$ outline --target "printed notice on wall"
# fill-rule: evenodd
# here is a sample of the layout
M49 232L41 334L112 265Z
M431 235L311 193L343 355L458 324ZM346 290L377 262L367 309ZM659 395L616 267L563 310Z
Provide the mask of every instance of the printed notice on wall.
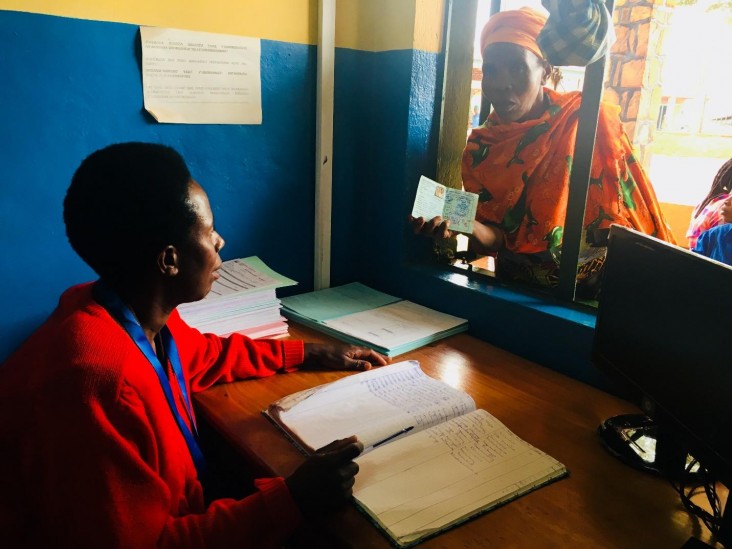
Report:
M158 122L198 124L262 124L260 66L260 40L255 38L143 26L140 30L142 46L142 72L144 103L146 109Z

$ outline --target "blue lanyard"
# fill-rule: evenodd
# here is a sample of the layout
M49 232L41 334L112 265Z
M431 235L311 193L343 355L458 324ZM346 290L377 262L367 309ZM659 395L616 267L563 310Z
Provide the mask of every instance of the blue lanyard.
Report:
M185 439L200 478L205 469L205 460L197 441L197 432L191 405L176 344L167 325L162 328L160 335L166 355L171 364L173 372L183 397L191 428L186 424L177 408L168 376L139 323L132 312L122 301L109 285L100 279L93 288L95 298L125 330L150 363L155 371L171 411L181 432Z

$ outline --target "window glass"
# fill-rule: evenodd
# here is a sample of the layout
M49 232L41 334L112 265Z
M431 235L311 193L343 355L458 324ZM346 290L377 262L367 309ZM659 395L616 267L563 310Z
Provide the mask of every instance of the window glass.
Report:
M725 11L726 4L707 0L689 1L671 6L628 1L615 6L614 17L617 40L606 60L602 100L617 105L623 125L633 147L631 164L637 161L648 178L648 186L657 198L649 201L670 229L670 237L682 246L687 246L686 233L694 206L704 199L719 168L732 157L732 74L727 69L726 53L732 50L732 13ZM485 107L481 93L482 61L479 43L480 32L490 15L491 0L479 0L477 13L467 137L476 124L475 113ZM561 67L562 78L555 89L562 92L583 89L585 68ZM539 0L502 0L501 11L528 6L546 13ZM493 260L482 258L475 265L482 268L494 268ZM618 185L618 193L627 192L632 206L630 182L628 188ZM467 247L466 239L460 238L458 249ZM583 227L584 235L590 224Z
M466 135L469 136L473 128L479 125L487 115L481 88L483 59L480 49L480 35L483 27L490 17L492 1L488 0L479 0L477 9L476 20L475 38L473 48L473 64L468 122ZM562 79L550 85L558 91L582 90L584 75L584 67L563 67L560 73ZM527 6L545 14L548 13L539 0L503 0L501 4L501 11L512 10ZM472 262L472 269L483 274L495 276L495 257L490 256L479 258ZM466 237L458 235L458 251L467 249L468 241ZM477 113L482 110L482 117L478 120Z
M618 40L614 47L607 78L604 99L619 104L626 129L636 149L639 160L651 179L663 212L679 245L688 246L687 234L693 209L705 198L719 169L732 155L732 74L728 69L728 57L732 47L732 13L729 2L700 0L681 3L672 7L657 5L643 18L618 5L615 15ZM645 54L634 57L631 53L632 49Z

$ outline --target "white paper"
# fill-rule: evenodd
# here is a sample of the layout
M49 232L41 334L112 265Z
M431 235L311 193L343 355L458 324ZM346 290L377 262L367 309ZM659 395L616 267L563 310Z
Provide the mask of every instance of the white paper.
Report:
M287 333L286 320L280 316L281 302L276 296L276 288L296 284L296 282L272 270L257 257L252 257L230 260L223 263L219 271L220 278L214 282L211 290L204 300L179 305L178 311L184 321L202 332L224 336L234 332L244 333L252 337L262 337L266 335Z
M256 256L225 261L219 271L220 278L213 283L211 291L205 299L212 299L229 295L287 286L296 284L296 282L272 270Z
M447 187L424 176L421 176L411 215L416 218L421 217L428 221L438 216L450 221L450 229L454 231L471 234L472 232L478 200L477 194Z
M145 109L159 122L199 124L262 124L260 66L260 40L255 38L193 31L141 26L140 30L142 46L142 72Z
M406 300L402 300L388 305L324 321L323 324L338 331L385 348L395 348L413 341L432 337L439 333L464 324L467 320L444 313L439 312Z
M400 300L398 298L373 289L360 283L355 282L344 285L287 297L282 300L283 306L297 314L319 322L349 314L382 306Z
M467 394L424 374L416 361L405 361L347 377L333 383L290 396L277 402L280 420L296 433L299 438L313 449L317 449L335 440L354 435L367 447L409 427L413 428L406 436L476 408L474 402Z
M353 490L355 499L402 545L441 530L466 518L479 511L489 509L524 494L554 478L564 475L566 470L562 464L518 437L485 410L477 410L379 448L356 459L360 467Z

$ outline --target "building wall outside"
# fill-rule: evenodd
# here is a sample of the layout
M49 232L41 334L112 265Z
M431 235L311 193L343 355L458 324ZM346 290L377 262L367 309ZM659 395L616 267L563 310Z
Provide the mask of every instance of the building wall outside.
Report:
M683 131L677 131L672 127L662 130L658 129L661 104L667 103L667 118L677 121L681 104L695 105L704 103L705 97L674 97L676 84L668 82L670 63L679 50L669 52L669 39L672 27L681 23L679 2L673 0L619 0L615 2L614 17L617 39L610 56L604 99L620 105L622 119L642 164L651 177L663 211L679 244L686 245L686 233L693 208L706 194L717 170L732 154L732 132L714 134L706 131L703 118L691 124ZM682 86L689 93L709 93L710 82L703 80ZM703 11L707 6L700 4L682 9ZM685 48L689 51L697 49L696 39ZM692 73L688 72L686 78L677 76L672 81L688 80ZM703 109L697 109L699 116L703 116ZM705 15L714 19L712 11ZM726 32L732 30L728 25Z

